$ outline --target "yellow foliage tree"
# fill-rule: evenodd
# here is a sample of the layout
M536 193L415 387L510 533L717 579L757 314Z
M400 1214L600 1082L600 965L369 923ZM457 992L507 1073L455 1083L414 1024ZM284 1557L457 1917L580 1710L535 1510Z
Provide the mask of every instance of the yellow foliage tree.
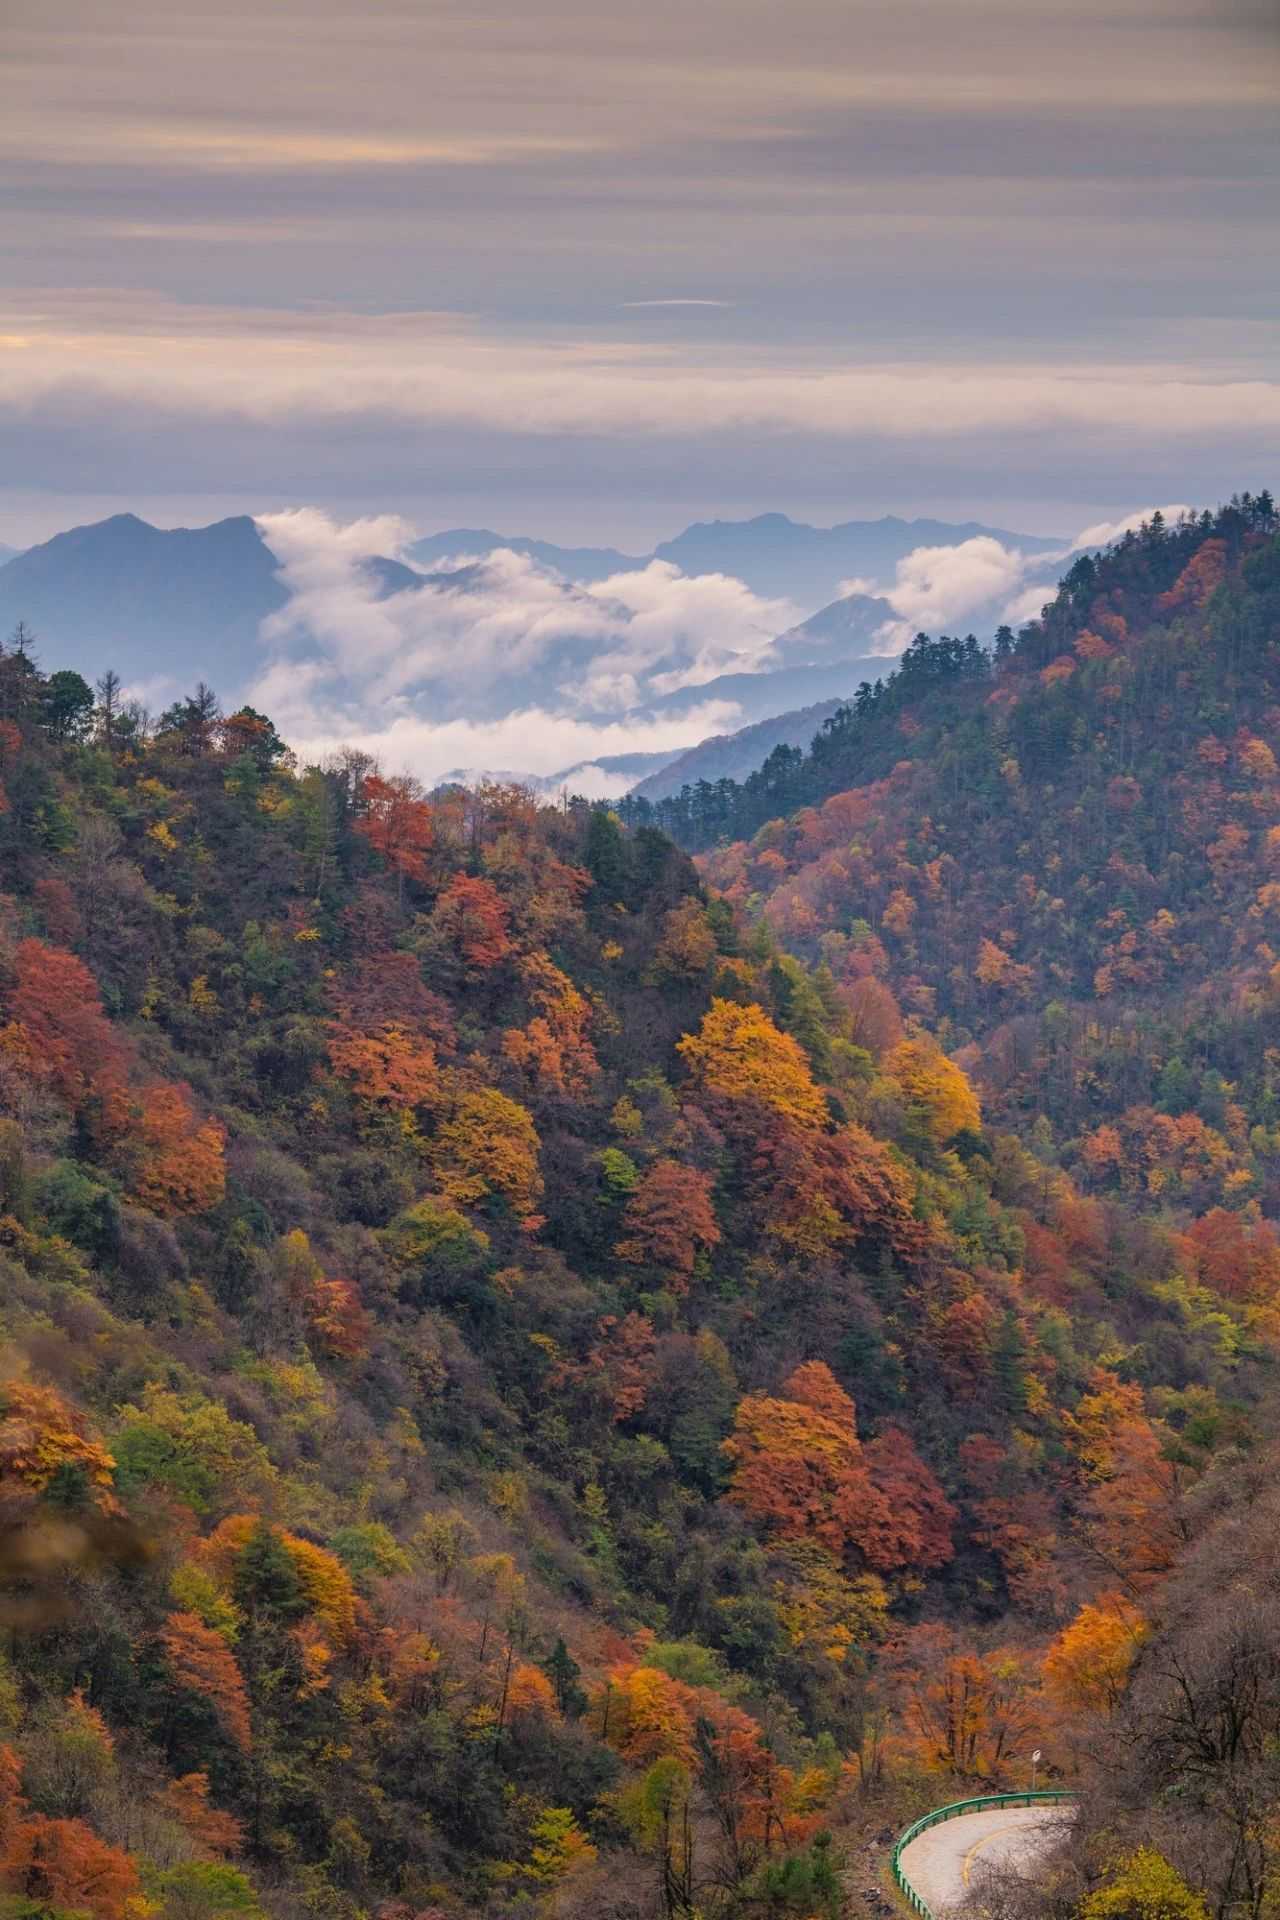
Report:
M471 1205L492 1194L504 1198L518 1219L534 1215L543 1185L538 1165L539 1137L527 1109L495 1088L485 1087L464 1093L432 1142L432 1157L445 1194L462 1205Z
M15 1484L31 1494L43 1494L57 1476L75 1474L99 1504L109 1505L116 1461L89 1435L85 1418L52 1388L25 1381L11 1380L0 1384L0 1484Z
M1079 1908L1080 1920L1209 1920L1209 1908L1203 1896L1191 1889L1166 1859L1152 1849L1142 1848L1117 1863L1107 1884L1085 1897Z
M909 1106L922 1110L932 1138L943 1145L962 1132L980 1130L981 1114L978 1100L964 1072L931 1041L919 1037L902 1041L886 1058L885 1071L901 1090Z
M806 1055L794 1037L781 1032L759 1004L740 1005L716 997L697 1032L683 1037L677 1045L696 1081L708 1091L731 1100L756 1100L806 1128L820 1129L828 1117L826 1099L814 1081Z
M533 1845L527 1871L532 1879L544 1886L554 1886L571 1874L591 1865L597 1857L597 1850L578 1826L570 1809L552 1807L544 1810L534 1822L531 1831Z

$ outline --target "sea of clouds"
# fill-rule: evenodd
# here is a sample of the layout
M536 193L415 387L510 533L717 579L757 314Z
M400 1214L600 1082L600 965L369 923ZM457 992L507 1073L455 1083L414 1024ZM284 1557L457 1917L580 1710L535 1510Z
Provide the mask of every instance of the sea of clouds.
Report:
M265 663L249 694L305 759L321 758L343 746L360 747L393 771L411 771L429 783L464 769L501 770L544 780L573 767L575 788L603 798L624 790L634 777L598 767L600 758L633 753L675 753L741 723L739 704L714 693L691 702L687 695L727 674L766 674L777 661L774 642L803 616L789 601L759 596L740 580L721 573L690 576L661 560L584 586L509 550L457 556L419 584L388 593L372 562L405 554L416 530L396 515L371 516L344 523L313 507L261 515L258 528L276 558L289 599L262 627ZM893 581L849 580L845 592L877 594L892 610L873 643L890 659L919 631L991 630L1032 619L1052 596L1058 569L1080 551L1105 544L1150 515L1150 507L1119 521L1087 528L1059 554L1028 555L989 536L917 549L898 562Z

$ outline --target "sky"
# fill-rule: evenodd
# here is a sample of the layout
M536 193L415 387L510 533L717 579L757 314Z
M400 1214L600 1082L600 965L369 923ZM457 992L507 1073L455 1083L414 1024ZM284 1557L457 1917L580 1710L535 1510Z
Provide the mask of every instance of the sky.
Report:
M1273 481L1280 430L1275 209L1280 33L1272 0L757 0L191 0L6 0L0 43L6 110L0 122L0 539L17 545L126 507L165 525L308 506L339 519L393 512L423 531L460 524L641 549L691 520L776 509L823 523L889 511L968 518L1063 536L1155 500L1207 502Z

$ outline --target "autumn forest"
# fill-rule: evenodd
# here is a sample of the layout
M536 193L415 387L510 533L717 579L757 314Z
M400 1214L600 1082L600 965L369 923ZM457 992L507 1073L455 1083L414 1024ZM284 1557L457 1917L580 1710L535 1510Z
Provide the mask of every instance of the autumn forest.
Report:
M781 746L758 773L650 802L542 804L518 786L424 787L355 751L305 766L262 712L225 712L204 685L156 717L124 698L108 659L94 688L20 631L0 652L0 1910L7 1920L865 1920L888 1909L887 1840L931 1806L1040 1778L1077 1796L1076 1839L1036 1883L991 1895L1002 1920L1270 1920L1280 1907L1280 528L1271 496L1243 494L1218 512L1153 522L1073 564L1040 618L995 640L923 635L801 750Z

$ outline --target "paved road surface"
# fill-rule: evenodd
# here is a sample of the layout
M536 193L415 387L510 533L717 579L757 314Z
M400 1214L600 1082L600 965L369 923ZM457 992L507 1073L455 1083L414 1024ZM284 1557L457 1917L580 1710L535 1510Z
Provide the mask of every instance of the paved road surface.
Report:
M904 1849L900 1862L903 1873L937 1916L959 1905L980 1883L984 1865L1016 1868L1029 1866L1039 1852L1051 1844L1063 1825L1064 1809L1058 1806L1003 1807L956 1817L926 1831Z

